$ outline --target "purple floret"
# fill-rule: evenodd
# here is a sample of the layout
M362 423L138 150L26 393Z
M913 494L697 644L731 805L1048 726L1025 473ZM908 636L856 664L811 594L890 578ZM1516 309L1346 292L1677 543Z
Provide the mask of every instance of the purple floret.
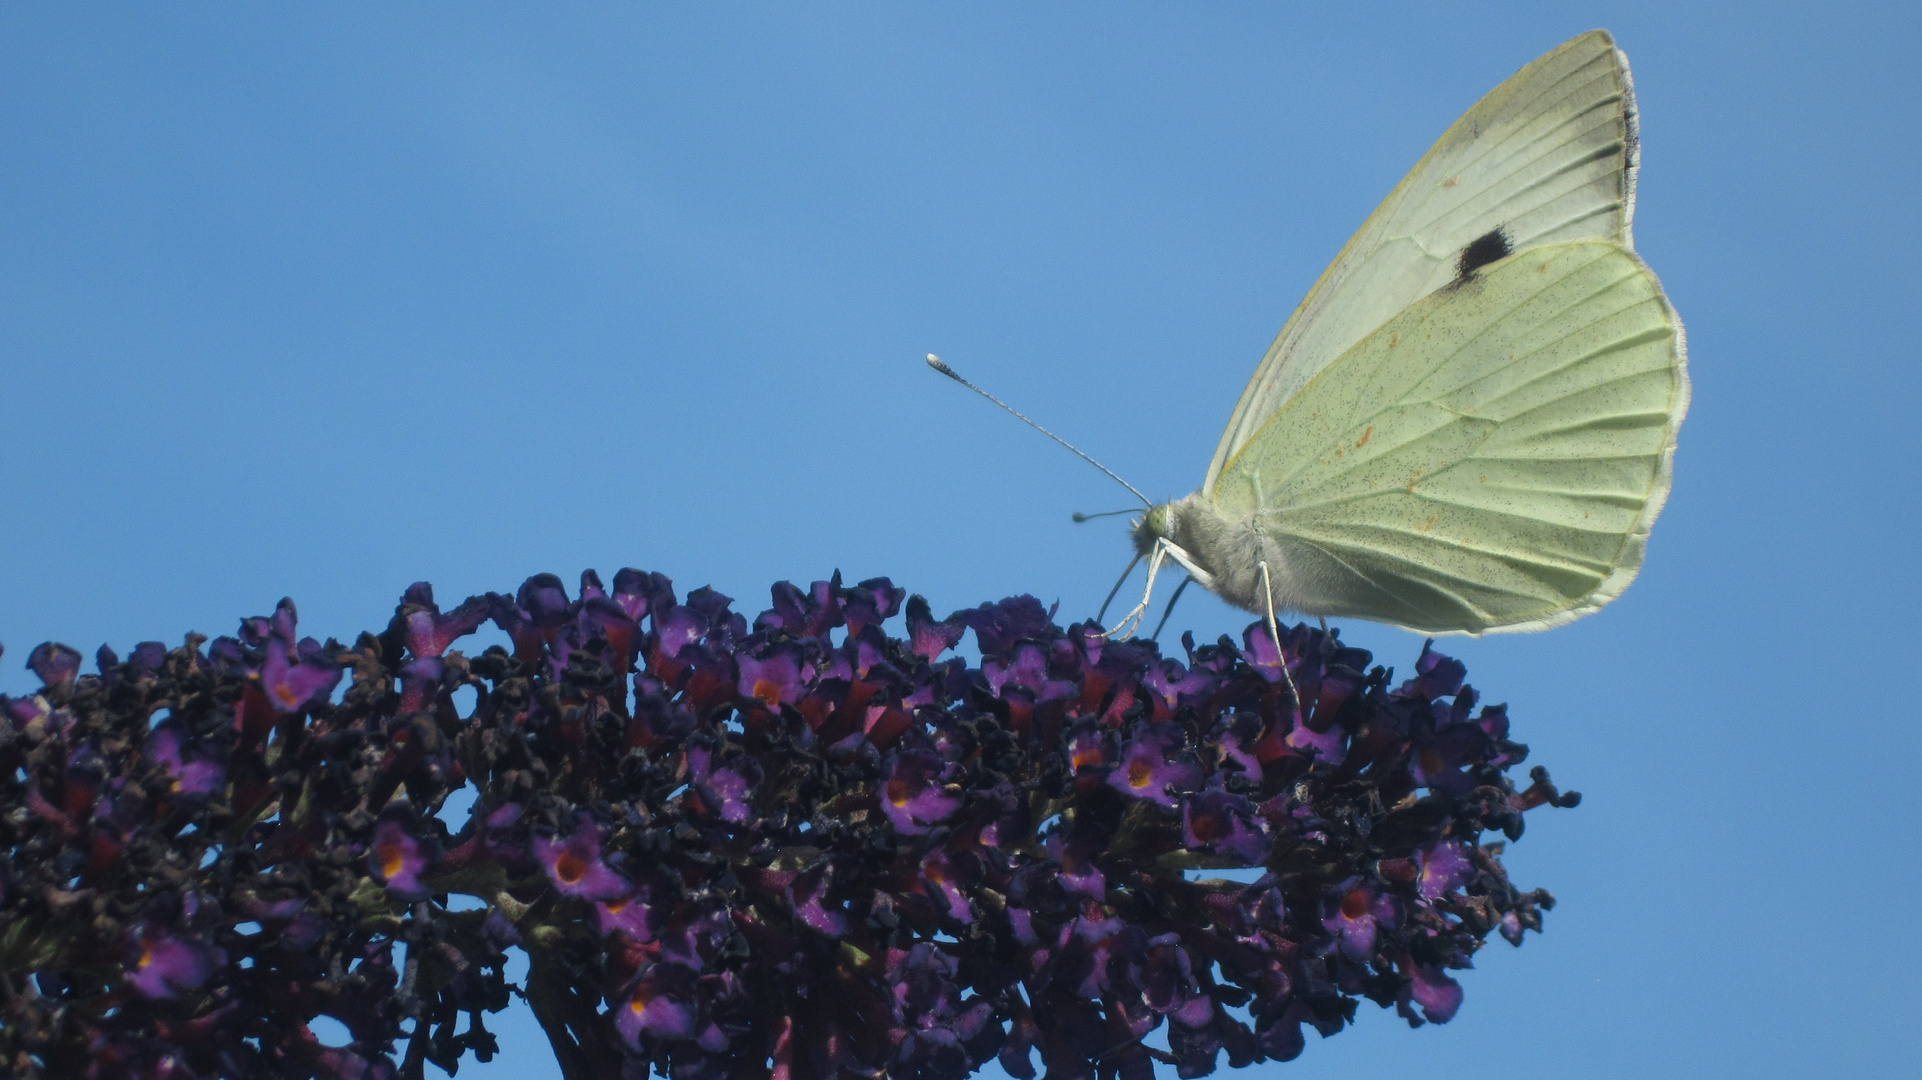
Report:
M1184 839L1190 848L1232 855L1248 865L1258 865L1267 855L1269 843L1252 803L1245 797L1220 791L1209 791L1184 802Z
M218 948L173 936L157 926L147 926L136 935L133 958L128 967L127 982L147 998L171 998L183 991L197 990L207 982L218 966L225 963L225 953Z
M603 901L627 894L631 884L602 861L601 828L583 816L574 830L564 838L534 837L533 853L557 891L564 895L592 901Z
M454 642L477 629L489 616L489 606L482 597L471 598L451 612L442 613L434 602L431 586L422 581L411 587L404 598L403 606L416 608L404 616L405 642L412 655L420 658L441 657Z
M1181 747L1181 735L1171 724L1143 729L1122 752L1119 764L1108 776L1108 784L1132 798L1148 799L1166 806L1179 805L1181 794L1199 787L1202 773L1198 765L1177 760Z
M923 833L931 826L944 820L956 810L961 802L960 794L948 790L941 784L942 762L932 751L915 749L903 751L892 758L881 787L882 809L897 831L909 834Z
M43 643L35 648L29 655L27 666L49 687L64 687L70 685L78 675L82 662L82 657L79 651L63 644Z
M800 663L796 653L783 650L763 659L743 655L739 660L739 691L742 697L759 701L771 710L785 703L791 704L799 700L803 685Z
M754 811L749 798L761 779L762 768L752 759L741 757L724 764L715 764L711 751L703 747L689 749L688 758L690 781L701 804L708 812L727 822L740 823L748 821Z
M317 696L324 697L340 680L342 673L339 667L317 657L290 657L291 648L287 642L276 636L268 640L265 647L266 660L261 669L262 684L274 709L281 712L294 712Z
M616 1027L630 1045L639 1048L644 1038L673 1039L685 1037L692 1033L696 1014L692 1004L674 995L675 983L687 981L672 978L675 968L662 964L637 980L628 991L616 1016Z
M912 652L930 662L958 644L967 627L955 618L939 621L933 619L927 601L917 595L908 601L906 619Z
M595 903L596 922L599 932L604 935L622 933L640 943L653 942L657 930L655 923L658 913L645 893L636 892L613 899Z
M171 779L174 791L185 796L205 796L225 783L225 770L218 761L208 757L187 756L182 751L184 725L167 720L155 728L150 745L153 757Z
M421 844L409 834L399 818L388 818L377 825L368 854L369 868L375 878L398 896L417 899L426 895L427 889L419 877L427 868L428 860Z
M1373 887L1352 878L1333 889L1327 901L1323 926L1338 937L1341 952L1352 959L1365 959L1374 951L1379 932L1384 928L1393 928L1397 918L1397 908L1393 898L1379 892Z
M1022 640L1054 639L1060 631L1052 625L1053 609L1043 607L1038 599L1027 594L956 613L950 618L975 631L983 657L1007 657L1013 654L1015 645Z

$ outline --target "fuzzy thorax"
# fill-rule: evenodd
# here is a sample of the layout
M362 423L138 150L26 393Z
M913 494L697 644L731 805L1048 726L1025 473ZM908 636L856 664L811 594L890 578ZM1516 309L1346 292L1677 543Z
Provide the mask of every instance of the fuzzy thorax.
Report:
M1286 542L1259 529L1255 519L1233 520L1225 517L1198 491L1177 501L1152 508L1131 530L1136 552L1149 557L1157 544L1198 583L1237 607L1260 613L1266 609L1261 592L1260 562L1266 561L1274 593L1273 610L1311 612L1303 606L1306 598L1294 571L1300 560L1290 559Z

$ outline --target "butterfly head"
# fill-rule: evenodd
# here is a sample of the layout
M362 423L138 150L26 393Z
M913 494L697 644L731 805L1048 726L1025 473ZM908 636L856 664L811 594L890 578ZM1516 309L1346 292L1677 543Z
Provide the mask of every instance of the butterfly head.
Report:
M1131 533L1134 546L1139 555L1146 556L1151 552L1157 542L1164 539L1172 540L1174 536L1174 521L1172 504L1164 504L1150 508L1144 517L1133 523Z

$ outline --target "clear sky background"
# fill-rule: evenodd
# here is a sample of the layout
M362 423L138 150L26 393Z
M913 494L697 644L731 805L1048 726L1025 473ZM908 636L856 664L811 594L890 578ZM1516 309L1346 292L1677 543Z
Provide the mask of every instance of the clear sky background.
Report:
M922 366L933 350L1159 498L1197 486L1231 406L1280 323L1349 234L1452 119L1524 62L1593 25L1611 28L1633 61L1646 138L1635 239L1687 322L1695 398L1641 579L1603 613L1544 634L1446 642L1581 808L1538 811L1509 861L1518 883L1558 893L1545 936L1485 950L1454 1023L1415 1031L1367 1004L1358 1027L1261 1076L1793 1077L1907 1074L1922 1053L1917 684L1922 412L1917 349L1922 18L1914 4L1527 3L705 6L675 10L561 5L6 5L0 26L0 692L30 690L26 653L47 638L83 648L224 632L290 594L316 637L380 628L407 583L426 578L449 603L544 572L649 568L763 608L771 581L888 574L944 611L1024 591L1090 616L1129 554L1121 521L1071 525L1068 513L1128 506L1119 487ZM530 1022L505 1023L506 1056L460 1076L541 1080L558 1075ZM1170 632L1237 633L1249 618L1191 589ZM1344 635L1406 671L1421 639L1359 622Z

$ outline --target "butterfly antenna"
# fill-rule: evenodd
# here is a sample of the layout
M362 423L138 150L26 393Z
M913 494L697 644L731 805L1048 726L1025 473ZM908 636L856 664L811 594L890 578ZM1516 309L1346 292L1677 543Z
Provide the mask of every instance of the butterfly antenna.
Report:
M1133 508L1122 510L1090 514L1076 511L1072 515L1072 520L1076 523L1084 523L1092 519L1136 513Z
M1142 555L1136 554L1107 596L1096 616L1096 623L1103 623L1106 609L1112 602L1122 586L1127 580L1133 569L1140 562Z
M1068 442L962 377L933 353L927 355L927 364L936 371L950 378L985 398L1083 459L1120 484L1141 500L1144 506L1152 508L1154 504L1137 489L1110 470Z

